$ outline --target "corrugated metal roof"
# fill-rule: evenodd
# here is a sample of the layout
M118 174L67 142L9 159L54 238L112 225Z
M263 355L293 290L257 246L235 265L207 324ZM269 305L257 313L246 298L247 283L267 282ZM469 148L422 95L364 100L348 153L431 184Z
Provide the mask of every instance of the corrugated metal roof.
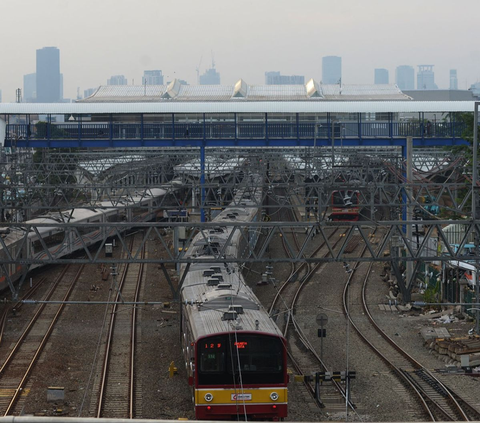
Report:
M307 91L304 85L253 85L249 87L247 94L247 101L289 101L308 100ZM319 101L318 97L315 101Z
M267 101L247 102L240 100L239 101L179 102L172 101L158 102L149 102L82 103L0 103L0 115L5 114L97 114L150 113L324 113L328 112L335 113L383 113L387 112L398 113L434 112L473 112L475 101L469 101L416 102L410 101Z
M182 85L178 97L175 99L178 101L229 101L233 94L234 88L233 86L211 85L198 85L194 86L188 85Z
M328 84L326 85L321 85L323 94L327 100L363 100L367 101L372 100L384 100L388 97L389 100L411 100L411 97L406 95L394 84L376 84L354 85L348 85Z
M90 97L79 101L88 103L111 101L151 101L231 101L235 100L250 101L322 101L331 99L340 100L411 100L411 98L403 94L395 84L375 85L322 85L311 79L304 85L248 85L244 80L239 80L235 86L223 85L190 86L180 84L180 80L174 80L167 86L112 86L102 87Z
M159 101L167 89L167 85L155 85L133 86L114 86L100 86L96 92L89 97L83 100L89 103L95 103L116 102L120 98L124 101L140 102Z

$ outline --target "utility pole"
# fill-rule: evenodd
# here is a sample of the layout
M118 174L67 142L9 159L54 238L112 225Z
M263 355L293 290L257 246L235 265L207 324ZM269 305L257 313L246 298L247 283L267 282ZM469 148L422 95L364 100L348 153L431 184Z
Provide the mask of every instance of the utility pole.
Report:
M412 164L413 160L413 137L407 137L406 166L407 175L406 188L406 202L407 200L406 209L406 218L407 222L406 229L406 233L407 241L412 249L412 224L410 223L413 219L413 208L412 203L413 191L411 186L413 179L413 168ZM413 276L413 261L407 261L406 266L406 278L405 282L408 290L413 282L412 280Z
M475 102L474 115L473 141L472 186L472 219L475 227L480 217L476 215L480 210L477 211L479 198L478 191L478 115L480 102ZM479 275L480 263L478 259L480 254L480 243L479 234L475 231L475 257L477 258L475 264L476 269L475 276L475 291L476 303L479 303ZM476 322L475 331L478 336L480 333L480 310L477 306L476 311Z

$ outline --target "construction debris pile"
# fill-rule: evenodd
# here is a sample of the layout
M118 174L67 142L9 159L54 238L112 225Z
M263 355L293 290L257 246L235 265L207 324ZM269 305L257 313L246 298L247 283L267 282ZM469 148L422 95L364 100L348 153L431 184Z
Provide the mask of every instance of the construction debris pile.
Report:
M447 359L447 357L463 366L469 366L471 367L480 365L480 337L476 336L470 336L467 338L437 338L427 341L428 347Z

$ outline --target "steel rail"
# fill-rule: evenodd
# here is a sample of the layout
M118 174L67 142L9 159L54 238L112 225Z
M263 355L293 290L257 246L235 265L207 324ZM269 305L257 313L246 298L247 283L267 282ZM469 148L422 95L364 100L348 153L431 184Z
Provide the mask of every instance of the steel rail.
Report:
M303 332L296 321L293 317L293 313L288 313L284 336L286 336L288 329L288 324L291 320L295 328L295 332L302 343L312 354L325 371L328 371L328 367L318 354L313 346L304 335ZM301 281L292 301L290 309L293 311L300 294L304 287L322 265L322 263L317 263ZM331 380L336 389L348 403L351 410L355 411L355 404L351 402L350 398L347 398L347 393L337 380ZM336 247L340 241L340 237L339 240L335 241L332 248ZM331 235L333 236L335 232Z
M414 391L421 404L431 421L436 421L431 411L420 392L413 384L410 379L406 377L401 370L387 359L367 338L363 336L359 329L351 317L348 304L348 289L354 274L360 265L360 262L356 262L352 271L349 275L345 284L342 296L343 306L343 311L345 316L364 342L385 362L386 362L388 366L394 369L394 370L404 383ZM366 250L366 245L365 245L361 253L362 257ZM368 269L370 270L373 265L372 262Z
M129 386L129 418L132 419L136 416L134 415L135 409L135 356L136 334L137 308L138 307L134 306L132 312L131 325L132 329L131 334L131 346L129 376L130 383ZM134 298L134 302L138 302L138 299L140 294L140 290L144 266L142 262L139 267ZM146 253L145 248L142 248L141 255L143 259Z
M0 369L0 376L1 376L20 347L45 307L48 303L45 303L40 306L35 314L32 318L13 348L10 353L4 361ZM71 265L67 265L62 271L60 275L59 275L50 289L46 295L46 299L49 300L55 291Z
M292 281L292 277L289 277L279 288L268 310L269 314L271 314L276 303L284 290L288 284L288 282ZM310 258L315 257L322 248L326 245L326 241L323 241L315 250L310 256ZM335 235L340 228L334 228L333 232L327 236L329 240ZM307 265L307 262L302 262L300 266L295 270L294 274L300 271L303 267ZM327 251L322 257L326 257L331 251ZM338 240L334 243L333 248L337 245L340 240ZM319 262L317 269L320 265L325 264L324 262ZM314 273L310 272L309 274L311 275ZM286 254L289 254L288 250Z
M4 414L5 417L10 414L22 393L24 388L33 369L45 347L56 324L65 306L63 303L58 308L49 326L28 366L11 399ZM67 300L71 294L85 266L81 265L64 296L64 300Z
M300 340L320 364L324 370L327 370L327 366L318 355L311 344L307 342L300 329L292 317L292 313L289 311L287 315L287 319L285 323L284 336L286 339L290 321L292 321L294 325L296 333ZM297 300L303 288L309 281L313 275L323 263L318 263L313 269L309 269L306 274L302 279L299 286L296 291L290 306L288 309L293 310ZM276 303L287 286L292 279L289 277L280 287L277 292L269 310L270 315ZM315 390L311 384L305 380L303 382L309 392L315 400L318 406L321 407L322 405L315 396ZM300 374L304 374L303 371L291 353L287 351L288 355L292 362L295 368ZM347 399L347 395L345 391L338 382L334 381L332 382L338 392L341 394L344 399ZM325 241L309 256L313 257L316 256L321 249L325 246L326 242ZM336 234L339 228L336 228L328 237L329 240ZM352 410L355 410L355 405L349 400L349 405ZM336 247L340 241L340 238L334 242L332 249ZM329 249L324 255L325 256L331 253ZM289 255L289 253L284 245L285 250ZM301 267L306 264L303 263Z
M369 267L369 270L363 282L362 291L362 306L369 320L377 331L392 347L409 361L415 368L420 370L426 374L435 381L435 383L443 389L448 394L448 400L452 405L452 411L458 413L461 419L465 421L469 421L469 419L460 405L446 386L427 369L418 361L403 349L391 338L382 330L373 317L368 306L366 296L366 290L368 281L368 277L373 264L372 262ZM432 399L430 400L444 413L447 411L440 405Z
M104 410L107 391L110 362L112 351L113 339L116 323L116 319L118 312L118 307L122 302L121 294L124 289L126 279L128 274L129 263L123 268L115 301L111 313L105 349L105 356L102 367L98 401L96 415L97 419L101 417ZM127 413L131 420L134 416L134 394L135 385L134 381L135 353L135 348L134 344L136 339L135 333L136 315L136 308L133 307L132 315L130 321L130 351L128 363L128 400ZM139 292L139 285L141 284L143 269L143 265L140 265L137 274L135 292L135 303L138 298ZM130 252L133 248L135 237L132 237L129 247ZM141 253L143 258L146 252L143 247Z
M390 360L376 347L368 340L355 323L349 311L348 300L347 301L349 287L354 274L361 263L357 261L345 284L343 292L343 310L345 315L361 338L388 366L392 368L403 383L415 392L417 398L430 419L435 422L435 417L427 401L435 405L436 409L440 411L443 416L448 420L452 419L451 415L439 404L434 399L429 397L427 392L407 374ZM376 323L368 308L366 300L366 287L371 270L373 266L373 261L369 266L362 285L362 302L365 313L374 327L384 338L390 344L417 369L424 369L422 365L402 349L390 338L379 327ZM460 415L464 420L469 420L464 413L459 411ZM366 250L366 246L363 247L362 257ZM439 380L438 383L443 386Z

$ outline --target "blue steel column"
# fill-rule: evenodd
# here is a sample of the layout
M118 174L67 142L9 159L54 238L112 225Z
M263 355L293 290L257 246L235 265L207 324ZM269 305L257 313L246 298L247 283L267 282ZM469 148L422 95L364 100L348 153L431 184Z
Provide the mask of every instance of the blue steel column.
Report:
M357 114L358 126L358 134L360 141L362 138L362 124L361 113L359 113Z
M113 146L113 114L110 114L109 119L109 134L110 138L109 140L110 146Z
M237 113L234 113L234 141L236 147L237 145L238 138L237 129Z
M296 113L296 129L297 145L300 145L300 136L299 119L299 113Z
M388 113L389 129L389 135L390 139L393 139L393 113Z
M269 114L265 113L265 135L266 145L269 145L269 141L268 126L268 115Z
M456 136L455 123L455 114L453 113L452 112L450 121L451 131L451 135L454 140Z
M140 115L141 119L141 130L140 134L141 144L143 147L144 143L144 115L143 113Z
M329 111L327 114L327 130L328 138L330 142L332 141L331 132L331 121L330 123L331 117Z
M52 123L51 114L48 114L47 117L47 126L46 124L47 130L47 137L48 145L50 148L51 134L51 127Z
M207 137L206 124L206 113L203 113L203 137L204 141L205 141ZM212 130L212 128L209 129Z
M204 139L200 148L200 165L201 169L200 182L201 189L200 208L200 212L201 222L205 222L205 211L204 207L205 203L205 139Z
M81 145L82 137L82 118L81 120L82 115L77 115L77 123L78 141L79 145Z

